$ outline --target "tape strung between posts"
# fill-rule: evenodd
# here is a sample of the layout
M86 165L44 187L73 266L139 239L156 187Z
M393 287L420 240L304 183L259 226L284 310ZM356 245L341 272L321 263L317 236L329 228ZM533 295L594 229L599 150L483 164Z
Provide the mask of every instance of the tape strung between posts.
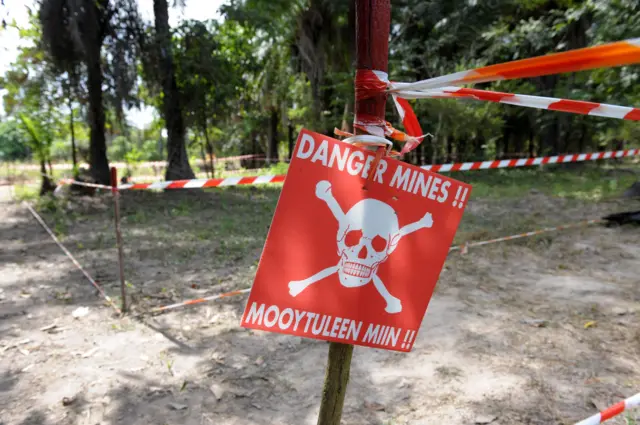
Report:
M95 188L110 190L114 190L112 186L98 184L79 181L78 181L71 179L62 179L59 181L59 185L64 185L64 184L81 186Z
M482 241L474 242L467 242L467 243L451 247L449 251L461 251L466 254L466 250L470 247L482 246L511 240L534 236L555 231L558 231L573 228L581 227L606 222L602 219L592 219L570 224L553 227L550 227L524 233Z
M640 155L640 149L629 149L627 150L574 154L569 154L553 156L516 159L484 161L459 163L428 165L422 166L421 168L435 172L467 171L504 168L514 168L550 164L556 164L592 161L604 159L632 157Z
M453 246L449 249L449 252L460 251L464 254L469 247L480 246L492 244L526 237L530 237L545 233L590 225L605 222L603 219L595 219L591 220L587 220L572 224L557 226L504 237L484 241L470 242L464 244ZM152 314L166 311L189 305L198 304L223 298L244 294L250 292L251 288L238 290L202 298L185 301L165 306L154 308L149 311L138 314L138 316L146 314Z
M609 407L601 412L594 415L575 424L576 425L596 425L604 422L622 413L626 410L629 410L640 406L640 393L637 394Z
M202 298L189 300L165 306L155 308L137 315L138 316L163 312L184 306L198 304L210 301L212 301L228 297L245 294L250 292L252 288L245 288L247 289L238 290L220 294Z
M626 150L562 155L542 157L457 163L429 165L422 166L423 169L440 173L456 171L466 171L494 169L528 167L549 164L559 164L592 161L604 159L633 157L640 156L640 149L628 149ZM215 179L201 179L166 181L150 183L139 183L119 185L118 190L155 190L202 188L247 185L254 185L272 183L283 183L286 175L262 175L260 176L219 178ZM60 184L75 184L112 190L110 186L97 185L65 179Z
M98 284L88 273L73 256L63 244L62 244L40 216L37 213L28 203L24 202L23 203L40 224L44 228L54 241L61 249L72 262L84 275L89 281L97 290L108 303L121 315L121 310L115 305L111 299Z

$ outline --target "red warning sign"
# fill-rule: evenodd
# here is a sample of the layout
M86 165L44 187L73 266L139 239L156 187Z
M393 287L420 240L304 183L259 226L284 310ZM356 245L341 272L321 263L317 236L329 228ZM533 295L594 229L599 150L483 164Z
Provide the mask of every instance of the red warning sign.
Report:
M387 157L380 160L375 170L371 169L375 154L329 137L303 130L299 137L270 229L242 321L244 327L333 341L400 351L410 351L462 216L471 189L469 185ZM370 173L373 179L363 188Z

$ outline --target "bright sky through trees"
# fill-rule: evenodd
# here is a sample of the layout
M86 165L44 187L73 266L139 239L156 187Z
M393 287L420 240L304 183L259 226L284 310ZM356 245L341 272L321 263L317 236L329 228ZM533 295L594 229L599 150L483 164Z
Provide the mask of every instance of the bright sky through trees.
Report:
M27 8L31 8L32 12L37 13L37 7L33 0L8 0L0 11L0 20L4 19L8 25L6 30L0 30L0 75L4 75L17 55L17 49L21 42L18 31L10 26L13 21L19 26L24 26L28 21L28 15ZM186 7L182 10L178 8L170 10L170 24L173 28L178 25L181 21L190 19L199 20L220 19L218 9L224 0L186 0ZM143 107L142 111L136 109L128 111L128 121L138 127L142 128L149 124L153 118L153 108ZM153 0L139 0L138 2L143 20L153 21ZM4 110L0 106L0 115L4 114ZM0 95L4 94L0 90Z

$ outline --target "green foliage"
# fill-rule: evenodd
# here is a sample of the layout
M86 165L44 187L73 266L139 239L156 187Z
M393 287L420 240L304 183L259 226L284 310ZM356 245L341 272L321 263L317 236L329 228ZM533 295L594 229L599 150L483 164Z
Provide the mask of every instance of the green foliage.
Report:
M146 140L139 144L138 144L124 136L116 136L111 142L108 149L108 157L113 161L125 161L133 164L144 161L159 161L163 159L158 149L158 142L155 140Z
M13 185L13 197L17 202L26 201L30 201L34 200L38 198L39 192L37 188L33 186L21 185Z
M4 98L4 106L6 113L13 117L13 125L17 125L22 136L20 140L23 145L23 150L28 149L39 162L47 162L51 160L51 148L56 135L61 133L62 127L62 112L59 108L63 98L60 82L52 71L39 44L39 39L41 35L40 28L35 17L31 16L30 25L25 28L20 28L20 36L25 44L20 49L16 59L3 79L3 87L6 91Z
M544 193L551 196L586 201L598 201L619 196L622 191L633 184L637 179L635 175L630 173L616 173L615 169L591 166L590 164L579 164L567 168L553 166L546 169L535 168L503 170L488 170L482 173L472 172L464 172L456 173L452 176L473 185L473 196L479 198L519 198L524 194L533 191Z
M391 42L390 70L394 79L411 81L496 63L526 58L640 36L640 27L631 23L640 15L640 4L632 1L564 1L560 2L499 0L488 2L406 0L393 7L394 19ZM447 149L442 146L442 139L449 140L454 154L446 153L447 159L477 158L484 150L486 157L509 157L618 147L621 142L637 144L637 124L611 119L604 119L499 105L488 107L481 102L449 100L441 102L422 101L419 110L424 129L435 134L438 145L434 148L441 156ZM497 82L485 88L508 92L604 102L632 106L640 102L640 74L635 67L620 67L601 70L523 80Z
M123 160L130 148L133 152L137 147L129 148L129 144L125 136L116 136L111 142L108 148L108 157L113 161L119 160Z
M128 152L126 152L123 159L129 164L133 164L134 165L139 163L143 161L143 155L141 151L139 151L136 147L132 147Z
M35 120L23 113L19 113L19 118L26 133L29 146L36 156L39 161L46 161L50 160L50 150L52 142L51 134L47 126L38 121Z
M28 159L29 151L24 135L20 130L18 123L14 120L0 122L0 161L11 161Z
M301 126L327 134L353 119L353 83L355 44L355 3L320 0L230 0L222 7L223 21L183 21L163 40L155 30L139 20L133 0L98 0L96 4L105 5L104 37L99 58L103 66L107 127L113 137L108 146L108 158L133 162L163 159L168 149L158 149L165 120L157 118L148 130L131 129L126 123L125 110L141 103L156 107L162 117L161 41L170 40L178 101L188 134L187 152L190 160L239 154L265 154L272 163L286 156ZM393 0L388 74L395 81L413 81L478 67L640 36L640 3L632 0L577 0L547 1L502 0L482 1L454 0ZM441 162L505 158L639 146L640 128L637 123L467 100L413 101L424 131L433 134L407 159L416 162ZM72 27L85 17L52 6L72 4L67 0L45 0L43 11L68 14L42 28L35 18L20 33L26 46L0 84L7 92L3 103L9 115L24 113L45 126L53 143L49 157L64 159L70 155L69 112L89 120L85 63L91 46L79 35L91 35L90 27ZM486 89L635 106L640 104L640 74L636 65L616 68L480 85ZM3 123L0 127L0 155L15 157L25 154L27 140ZM76 123L75 134L81 152L86 152L89 138L88 126ZM393 107L388 101L388 120L401 128ZM214 172L226 172L219 164Z

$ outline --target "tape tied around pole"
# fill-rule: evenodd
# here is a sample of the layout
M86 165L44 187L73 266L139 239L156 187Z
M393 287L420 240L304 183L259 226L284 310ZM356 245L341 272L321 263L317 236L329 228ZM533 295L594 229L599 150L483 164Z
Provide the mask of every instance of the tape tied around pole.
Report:
M607 44L503 63L450 74L411 83L393 82L389 81L387 73L381 71L361 69L357 70L355 82L356 100L368 99L385 93L391 95L408 137L392 138L405 143L400 154L409 152L417 147L423 139L419 122L410 104L406 99L437 98L472 99L542 109L636 121L640 121L640 108L629 107L592 102L495 92L490 91L456 87L462 85L534 77L640 63L640 39L636 38ZM384 127L379 120L373 124L363 122L364 131L374 130L376 136L381 132L373 127ZM385 135L389 136L389 132L385 130Z
M416 115L408 101L400 97L396 94L392 94L393 101L405 129L406 133L396 129L388 122L376 117L364 114L358 114L354 123L357 128L370 134L382 137L386 136L404 144L400 154L406 153L416 148L428 134L422 134L422 130ZM356 101L361 100L369 99L382 94L387 94L391 86L387 73L375 70L358 69L356 73L355 83Z
M369 99L382 94L385 94L389 85L388 74L382 71L378 71L365 69L359 69L356 71L355 82L355 101Z

